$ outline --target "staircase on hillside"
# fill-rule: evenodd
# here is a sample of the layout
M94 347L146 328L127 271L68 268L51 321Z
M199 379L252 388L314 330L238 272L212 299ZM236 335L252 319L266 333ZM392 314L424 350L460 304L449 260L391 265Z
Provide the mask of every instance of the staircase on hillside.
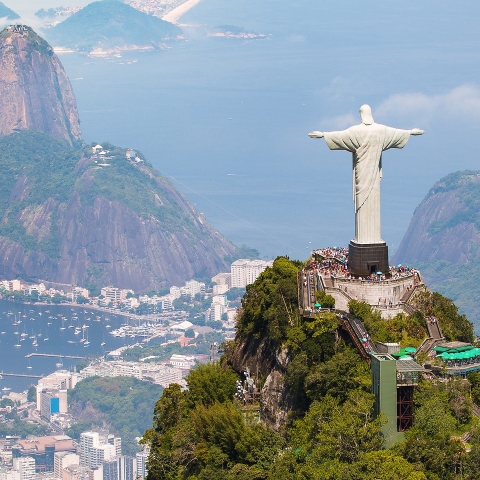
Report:
M423 341L416 351L416 355L423 352L426 353L433 349L436 345L445 341L440 325L437 318L432 316L427 318L427 328L429 337Z

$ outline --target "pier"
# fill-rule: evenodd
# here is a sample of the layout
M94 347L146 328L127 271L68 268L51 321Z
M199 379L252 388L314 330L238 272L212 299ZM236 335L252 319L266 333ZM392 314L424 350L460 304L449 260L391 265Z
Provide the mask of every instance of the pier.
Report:
M37 356L38 357L54 357L58 358L75 359L83 359L87 358L83 356L65 355L61 354L56 354L36 353L32 353L25 355L25 358L29 358Z
M22 374L8 373L0 372L0 378L3 377L7 376L12 377L19 377L36 378L43 378L43 377L38 375Z

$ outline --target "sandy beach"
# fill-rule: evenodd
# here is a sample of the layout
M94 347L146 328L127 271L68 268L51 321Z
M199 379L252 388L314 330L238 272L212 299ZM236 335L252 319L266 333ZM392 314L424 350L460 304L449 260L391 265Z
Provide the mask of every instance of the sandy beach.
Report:
M198 4L201 0L188 0L183 3L166 14L161 18L164 20L173 23L177 23L181 16L193 7Z

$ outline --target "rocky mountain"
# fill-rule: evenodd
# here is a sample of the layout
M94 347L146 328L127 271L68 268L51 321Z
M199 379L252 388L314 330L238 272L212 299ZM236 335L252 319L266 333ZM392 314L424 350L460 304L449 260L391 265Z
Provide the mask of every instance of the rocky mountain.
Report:
M0 101L4 114L0 120L3 135L0 139L0 275L4 278L20 278L91 287L109 285L141 291L156 290L196 277L211 276L226 268L236 253L236 248L212 227L178 190L153 168L140 153L108 144L85 146L81 140L75 101L71 87L59 61L48 44L26 26L5 29L0 35L2 42L0 75L10 79L11 89L3 83ZM8 120L13 118L23 112L23 121L7 129ZM42 110L34 123L27 120L36 108Z
M28 129L42 131L59 140L65 140L72 145L78 144L81 138L81 133L76 103L71 85L59 60L50 46L29 27L17 25L5 28L0 34L0 112L0 135L8 135L14 132Z
M477 287L477 278L480 273L480 171L464 171L450 174L436 183L415 211L408 229L393 259L395 263L413 264L420 268L430 287L451 298L473 322L480 324L480 293Z
M415 211L412 220L395 256L397 261L406 262L411 262L415 261L424 263L439 260L443 260L456 264L465 264L477 256L477 249L480 244L480 172L465 171L453 173L442 179L435 184Z
M70 48L80 51L89 52L95 49L109 50L117 47L125 49L139 47L158 47L165 38L173 38L182 33L180 28L159 18L144 13L129 6L117 0L104 0L91 3L53 28L45 31L45 35L53 45Z
M5 18L8 20L14 20L20 18L19 15L8 7L2 2L0 2L0 18Z
M137 291L158 290L173 283L179 285L189 278L211 276L227 268L227 258L235 255L235 248L207 222L203 216L163 177L148 164L141 154L103 143L104 150L95 154L92 148L75 149L42 133L27 131L0 138L0 275L7 278L15 277L91 287L111 284L123 288L131 288Z

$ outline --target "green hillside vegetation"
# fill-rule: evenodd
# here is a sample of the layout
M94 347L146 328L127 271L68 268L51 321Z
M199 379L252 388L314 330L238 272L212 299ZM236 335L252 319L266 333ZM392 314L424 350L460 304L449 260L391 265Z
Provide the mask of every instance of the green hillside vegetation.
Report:
M122 438L122 453L126 455L133 455L140 450L135 439L141 436L151 423L152 410L163 390L161 386L144 382L130 377L117 377L113 378L101 377L90 377L78 383L73 390L69 390L69 405L82 420L78 423L73 425L66 433L75 438L79 438L80 433L92 427L107 427L113 433ZM81 412L88 407L94 409L98 414L95 419L90 415L82 416Z
M0 18L7 18L8 20L12 20L20 18L20 16L15 12L9 8L2 2L0 2Z
M51 258L58 258L60 241L56 221L59 210L68 200L74 191L78 191L82 205L92 205L97 196L121 203L134 212L142 216L158 218L170 231L193 228L192 220L185 216L176 198L170 183L146 162L134 166L125 156L125 150L105 143L105 148L111 149L108 167L99 167L91 157L91 147L73 148L40 132L24 131L0 139L0 215L4 220L0 227L0 234L21 244L27 251L42 250ZM55 200L55 206L51 215L52 225L49 235L39 241L35 236L27 234L26 229L18 220L23 212L27 211L31 212L49 199ZM27 186L25 194L19 196L11 195L13 188L22 177L26 179Z
M469 232L469 226L473 225L476 231L480 233L480 171L469 171L455 172L446 176L438 181L430 190L421 205L436 195L453 192L454 204L452 213L448 214L449 205L447 204L441 209L447 211L445 220L436 220L424 219L426 227L426 238L416 244L424 244L425 240L431 241L430 250L434 255L429 258L417 258L410 252L404 252L398 260L404 262L408 262L420 270L427 284L447 297L452 298L461 311L480 326L480 292L476 286L476 280L480 272L480 247L475 239L469 240L463 252L465 263L454 263L445 256L445 245L451 245L455 240L452 236L451 230L456 227L460 228L457 234L461 237L462 227L464 232ZM458 242L461 246L463 238L458 238ZM423 232L412 232L418 235ZM418 226L419 231L424 227Z
M52 258L57 258L59 254L59 239L55 221L58 211L58 205L67 201L74 188L77 177L76 168L82 152L69 147L66 143L57 141L45 134L38 132L27 131L0 138L0 214L4 220L0 226L0 234L22 245L27 251L36 250L42 250ZM25 227L17 221L20 213L28 207L33 208L43 203L51 197L55 202L56 206L51 215L53 221L50 234L39 242L35 236L27 234ZM23 178L28 179L28 187L26 195L22 196L11 195L12 190L18 181Z
M114 0L104 0L91 3L53 28L45 31L47 37L52 44L75 49L79 51L90 51L97 47L105 49L116 47L122 47L130 45L145 46L155 45L167 38L173 38L181 34L181 29L175 25L139 11L121 2Z
M374 397L371 393L371 373L368 365L339 333L337 317L332 313L322 312L313 319L304 320L298 315L296 276L302 264L279 256L271 268L266 269L253 285L248 286L239 314L235 341L226 344L222 363L201 366L187 377L188 390L182 392L179 386L171 385L156 404L153 425L145 434L144 441L151 444L148 479L233 480L288 479L373 480L478 479L478 463L480 459L480 431L478 419L472 415L472 399L480 398L480 380L475 375L470 380L435 384L422 381L415 395L416 424L406 435L406 440L386 450L381 430L386 419L373 414ZM236 349L249 340L262 343L263 360L268 363L282 348L288 351L289 360L284 377L284 385L294 399L288 422L281 431L275 432L251 413L251 409L233 398L237 376L229 368ZM458 311L451 301L438 294L427 294L418 301L416 314L410 318L401 315L389 321L380 320L367 304L352 301L350 310L363 319L375 338L387 341L420 341L425 332L425 315L437 315L448 337L473 338L472 325ZM469 431L471 435L468 452L457 436Z

